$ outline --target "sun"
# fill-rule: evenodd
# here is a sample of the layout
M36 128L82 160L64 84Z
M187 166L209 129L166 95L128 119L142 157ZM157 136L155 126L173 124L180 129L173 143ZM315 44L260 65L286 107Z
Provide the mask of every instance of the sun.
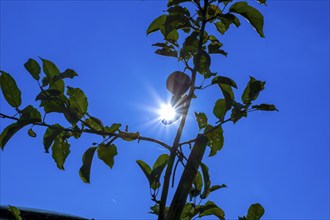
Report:
M161 120L170 121L174 120L177 113L176 112L174 108L169 104L161 104L160 108L158 112L159 116Z

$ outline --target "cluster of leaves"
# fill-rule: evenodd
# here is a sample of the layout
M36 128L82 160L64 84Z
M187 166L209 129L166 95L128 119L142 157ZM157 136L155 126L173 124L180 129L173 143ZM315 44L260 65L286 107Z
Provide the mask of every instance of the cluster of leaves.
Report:
M87 149L82 158L83 163L79 171L81 179L86 183L90 183L90 172L92 160L96 150L98 157L108 166L112 168L114 164L114 158L117 154L117 147L112 142L119 137L127 141L134 140L139 137L139 133L132 133L120 130L121 124L115 123L110 126L104 126L102 121L88 113L88 101L86 96L80 88L74 88L69 86L65 86L65 79L72 79L78 75L74 70L70 69L61 72L55 64L48 60L40 58L42 62L42 68L44 75L41 80L42 72L39 63L33 59L29 59L24 65L26 69L38 83L40 89L40 93L36 95L35 100L39 102L39 110L31 105L21 109L22 99L21 92L12 76L8 73L1 71L0 82L2 92L8 104L14 108L19 117L9 116L1 114L1 118L7 118L14 119L15 122L6 127L0 134L0 146L2 150L14 134L26 126L31 126L28 130L28 136L35 137L37 136L32 127L36 125L47 127L43 136L43 143L46 154L51 148L53 157L56 163L58 168L64 170L64 164L66 159L70 152L70 146L69 139L73 137L77 139L84 133L89 133L96 134L102 137L102 141ZM64 116L69 125L65 127L59 124L48 124L45 116L52 113L58 113Z
M229 54L221 48L223 45L216 35L209 34L206 30L206 24L212 24L220 35L225 34L231 26L239 27L241 23L237 15L244 17L252 26L260 36L264 38L263 28L264 22L263 15L255 8L251 6L246 2L240 2L232 3L232 0L206 0L203 2L199 0L169 0L167 5L168 7L166 13L156 18L149 26L147 30L147 34L159 31L165 40L152 45L159 48L154 53L164 56L176 58L179 61L184 63L185 69L191 72L192 83L188 98L196 97L194 91L197 89L204 89L209 86L217 85L221 91L222 97L217 100L213 109L213 114L218 120L215 125L209 124L207 115L203 112L195 113L196 119L201 133L206 136L208 140L207 144L210 148L209 156L214 156L223 147L224 141L223 130L221 125L230 121L236 123L243 117L247 117L249 112L258 110L269 111L277 111L276 107L271 104L262 104L252 105L252 102L256 100L259 94L264 88L265 82L256 79L251 77L244 90L240 101L236 101L233 89L237 89L236 82L228 77L218 75L211 71L211 54L218 54L226 56ZM200 163L200 170L203 172L198 171L191 187L190 194L190 201L185 204L181 217L181 219L190 219L199 214L199 218L205 215L213 215L224 220L224 212L211 201L207 201L204 205L197 205L190 202L199 196L201 200L206 199L210 193L225 186L224 184L211 186L210 180L208 172L208 168L204 163ZM204 78L204 82L210 80L210 84L206 86L195 87L196 72ZM159 205L157 204L151 208L154 214L159 214ZM194 4L197 9L192 14L188 3ZM190 141L184 142L178 145L190 144L196 141L197 138ZM266 0L259 0L258 3L266 5ZM257 218L252 218L250 213L247 219L259 219L262 215ZM249 208L254 211L254 205ZM225 117L229 111L230 116ZM186 37L181 39L182 35ZM225 9L229 6L228 10Z

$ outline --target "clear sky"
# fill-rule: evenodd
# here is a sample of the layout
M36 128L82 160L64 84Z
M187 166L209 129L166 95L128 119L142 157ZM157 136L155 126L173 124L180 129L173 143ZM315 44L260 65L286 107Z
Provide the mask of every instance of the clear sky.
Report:
M229 54L227 58L217 56L212 59L212 70L234 79L238 85L237 97L242 92L250 75L267 82L265 91L260 94L259 102L275 103L280 112L255 112L235 125L229 123L224 126L225 144L219 155L205 160L209 166L212 184L226 184L228 188L215 192L210 198L225 210L228 220L245 215L250 204L260 202L266 211L263 219L329 219L329 19L329 1L324 0L314 1L268 1L268 7L259 6L251 1L265 16L265 39L261 39L251 27L242 18L239 30L233 27L225 36L219 36ZM165 82L169 73L184 68L173 59L159 56L153 53L155 49L150 45L161 40L160 33L146 37L146 30L151 21L166 9L166 1L2 1L1 6L0 69L10 73L15 77L23 95L23 106L32 102L39 89L23 65L30 57L38 60L38 56L54 61L62 71L72 67L80 76L69 82L70 86L82 88L89 99L89 112L103 120L106 125L118 122L128 126L130 130L171 143L178 125L164 127L156 120L159 103L168 99ZM135 161L141 159L151 164L164 152L159 146L144 142L117 142L119 155L112 170L95 157L92 165L91 184L85 184L80 180L78 172L83 152L94 142L99 141L98 137L85 136L78 141L71 141L71 152L65 164L65 172L58 169L50 154L45 154L42 144L43 129L35 129L38 137L33 139L28 136L26 130L20 131L0 154L0 204L51 210L97 219L155 219L148 212L151 205L147 180ZM183 141L192 138L197 134L197 126L192 111L203 111L211 115L214 103L221 95L217 87L199 93L192 106L183 136ZM14 114L14 113L1 95L1 113ZM10 122L1 119L1 130ZM63 121L59 116L53 121Z

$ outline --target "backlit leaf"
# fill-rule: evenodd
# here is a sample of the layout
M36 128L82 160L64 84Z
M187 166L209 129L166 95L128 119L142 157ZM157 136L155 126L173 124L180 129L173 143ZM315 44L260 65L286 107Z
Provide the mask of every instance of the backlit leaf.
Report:
M28 131L28 135L31 137L36 137L37 135L36 134L32 129L31 127Z
M97 149L98 157L99 159L103 160L103 162L111 168L113 167L114 163L114 157L118 154L117 151L117 147L113 144L110 145L100 144Z
M24 65L26 69L32 76L35 80L39 80L40 78L41 67L39 66L38 62L33 59L29 59Z
M192 0L168 0L168 2L167 6L169 7L175 5L177 5L184 2L189 2Z
M201 167L202 171L204 184L204 188L203 192L200 197L202 198L200 199L204 199L209 195L210 191L211 182L210 179L208 168L204 163L201 163Z
M80 119L87 111L88 103L87 98L84 93L80 88L76 88L68 87L67 92L68 97L69 95L70 107L70 108L78 110L77 113L77 115Z
M148 164L141 160L138 160L136 161L144 173L147 178L150 185L151 185L153 181L152 182L151 174L152 170Z
M162 15L158 17L154 20L153 21L149 26L147 30L147 34L149 34L156 31L160 30L161 27L164 26L165 20L166 22L166 17L167 17L166 15Z
M121 140L122 139L128 141L133 141L137 139L140 135L140 133L138 132L134 133L128 132L119 132Z
M201 112L202 113L196 113L195 111L196 122L197 120L198 125L200 130L206 127L206 126L208 122L207 115L206 117L205 113Z
M43 143L46 154L47 153L49 152L49 149L57 136L65 129L60 125L59 124L55 124L50 127L47 128L43 138Z
M83 155L82 160L83 163L81 167L80 168L79 173L82 180L86 183L90 183L90 176L91 166L94 154L97 147L89 147L91 148L87 149Z
M224 99L218 99L215 104L214 108L213 109L213 113L220 121L220 122L224 121L225 113L226 115L227 109L226 100Z
M9 204L9 210L11 213L15 218L15 220L23 220L22 216L21 218L21 213L19 209L14 206L10 206Z
M199 60L197 56L194 56L194 65L197 66L197 69L199 73L204 74L208 72L211 64L211 60L210 56L206 51L202 51L201 55Z
M60 74L60 72L57 66L51 61L41 58L40 59L42 60L43 64L43 70L46 75L51 82L53 78L53 77Z
M241 100L242 100L244 104L249 104L258 97L260 90L261 92L264 88L265 82L260 81L255 79L256 78L250 77L250 79L242 95Z
M215 24L217 31L221 33L223 35L228 29L228 27L222 22L216 22Z
M18 87L15 80L14 79L11 75L3 71L0 71L1 74L0 79L0 85L3 94L8 104L15 108L18 108L21 104L22 100L21 99L21 92Z
M57 136L54 141L54 142L52 146L52 156L56 163L58 168L62 170L64 170L64 164L66 159L70 152L70 145L67 140L59 136Z
M213 202L211 201L207 201L204 206L200 214L199 213L199 217L207 216L209 215L213 215L217 217L221 220L222 220L226 219L224 218L225 214L224 211Z
M247 220L260 220L264 213L264 208L258 203L254 204L252 204L249 208L247 218Z
M78 75L75 71L71 69L69 69L65 70L62 74L61 72L59 75L54 76L53 81L54 82L59 81L57 80L62 80L66 78L70 78L71 79Z
M247 2L238 2L230 6L229 12L233 12L239 14L247 19L252 26L253 26L260 36L264 38L265 37L263 31L264 20L263 16L258 10L251 6L249 6Z
M221 76L217 76L212 79L212 84L216 84L220 83L223 84L228 85L237 89L237 85L236 85L235 81L227 77Z
M2 150L3 150L7 142L11 139L13 135L23 127L25 126L20 124L16 122L8 126L4 129L0 135L0 146Z
M113 133L117 131L118 131L121 126L121 124L117 123L112 124L109 128L108 126L105 127L105 131L108 133Z
M224 139L222 127L220 126L215 129L211 126L212 125L208 125L205 129L204 133L205 133L208 140L208 146L210 146L211 150L209 156L213 156L217 154L216 153L222 149L224 143ZM214 129L215 130L209 131L212 129Z

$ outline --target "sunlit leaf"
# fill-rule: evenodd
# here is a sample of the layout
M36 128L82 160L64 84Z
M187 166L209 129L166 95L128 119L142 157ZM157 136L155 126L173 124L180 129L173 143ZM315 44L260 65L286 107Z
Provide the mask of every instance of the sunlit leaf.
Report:
M37 61L36 61L33 59L29 59L24 65L26 69L32 76L35 80L39 80L40 78L41 67L40 66Z
M137 139L140 135L140 133L138 132L134 133L128 132L119 132L121 140L122 139L128 141L133 141Z
M250 79L243 93L241 98L244 104L249 104L252 102L250 101L256 100L261 90L262 91L264 88L265 82L254 79L256 78L250 77Z
M121 126L121 124L117 123L115 123L110 126L111 127L106 126L105 129L106 132L111 134L112 133L116 132L117 131L118 131Z
M217 76L212 79L212 84L220 84L218 83L228 85L237 89L237 85L236 85L235 81L227 77L221 76Z
M136 161L144 173L147 178L150 185L151 185L153 181L151 177L151 174L152 170L148 164L141 160L138 160Z
M208 197L206 196L208 196L210 192L210 188L211 184L209 173L207 165L206 165L203 163L201 163L201 167L202 171L204 184L204 188L203 192L200 197L202 198L200 199L204 199Z
M200 130L206 127L206 126L208 122L207 115L206 117L205 113L202 112L198 113L195 112L195 114L196 120L198 124Z
M258 203L254 204L252 204L249 208L247 218L247 220L260 220L264 213L264 208Z
M85 120L85 121L88 126L92 129L97 131L101 131L104 130L103 124L102 121L95 117L91 116L88 116L90 117Z
M15 108L18 108L21 104L22 100L21 99L21 92L16 83L16 82L13 77L9 74L3 71L0 71L1 74L0 79L0 84L1 89L6 101L8 102L8 104Z
M207 201L204 206L200 214L199 213L199 217L207 216L209 215L213 215L217 217L221 220L225 220L224 215L225 217L225 215L224 211L213 202L211 201Z
M54 78L53 77L60 74L60 72L57 66L51 61L41 58L40 59L42 60L43 64L43 70L46 75L50 81Z
M54 141L54 142L52 146L52 156L56 163L58 168L62 170L64 170L64 164L66 159L70 152L70 145L67 140L59 136L57 136Z
M110 144L104 145L106 144L100 144L97 149L98 157L99 159L103 160L103 162L111 168L113 167L114 163L114 157L118 154L117 152L117 148L114 144L108 145Z
M208 140L208 146L210 146L211 150L209 156L213 156L217 154L216 153L222 149L224 143L224 139L222 127L220 126L216 128L214 128L210 125L209 125L205 128L204 133L205 133ZM214 129L211 131L209 130Z
M149 34L156 31L160 30L161 27L164 26L165 20L166 22L166 17L167 17L166 15L162 15L158 17L154 20L153 21L149 26L147 30L147 34Z
M86 183L90 183L90 176L91 166L94 154L97 147L89 147L91 148L87 149L83 155L82 160L83 163L79 170L80 178Z
M23 220L22 216L21 218L21 213L19 209L17 207L13 206L10 206L9 204L9 210L11 213L15 218L15 220Z
M247 19L252 26L253 26L260 36L264 38L265 37L263 31L264 20L263 16L258 10L251 6L249 6L247 2L238 2L230 6L229 12L233 12L239 14Z

